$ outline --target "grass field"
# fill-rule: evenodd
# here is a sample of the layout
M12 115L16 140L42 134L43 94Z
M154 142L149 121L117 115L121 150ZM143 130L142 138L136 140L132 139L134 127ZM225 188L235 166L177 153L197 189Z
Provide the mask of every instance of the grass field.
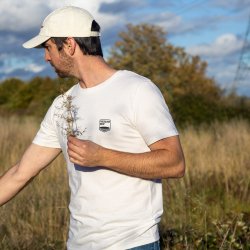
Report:
M181 131L181 139L186 159L187 170L184 178L164 180L164 206L165 210L160 227L161 233L162 249L243 249L250 250L250 125L243 121L233 121L225 124L215 123L209 126L204 126L199 128L189 127ZM63 159L60 157L38 176L19 194L11 201L0 208L0 250L40 250L65 249L65 243L67 238L68 222L68 210L67 206L69 198L68 183L66 169ZM12 165L16 163L35 134L38 127L38 122L31 118L20 119L16 117L0 119L0 175Z

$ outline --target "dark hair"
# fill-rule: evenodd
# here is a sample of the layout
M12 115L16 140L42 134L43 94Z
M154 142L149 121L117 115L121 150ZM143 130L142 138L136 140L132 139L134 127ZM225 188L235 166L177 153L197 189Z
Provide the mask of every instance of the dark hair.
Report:
M99 36L97 37L74 37L74 38L76 42L79 46L84 55L89 55L99 56L103 57L103 55L100 38ZM64 47L63 46L64 42L66 41L67 37L52 37L52 38L56 45L59 51L60 50ZM100 32L100 27L98 23L94 20L93 20L91 28L91 31L95 31Z

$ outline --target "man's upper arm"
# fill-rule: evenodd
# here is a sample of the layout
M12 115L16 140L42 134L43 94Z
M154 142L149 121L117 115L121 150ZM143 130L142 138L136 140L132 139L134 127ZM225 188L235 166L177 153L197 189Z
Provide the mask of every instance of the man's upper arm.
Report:
M178 135L174 136L173 136L162 139L150 145L149 146L149 147L151 151L155 151L159 150L163 153L158 156L161 157L162 162L167 168L162 169L166 171L166 177L181 177L184 175L185 169L185 161L183 152L181 144ZM168 174L171 173L170 175Z
M177 135L173 136L171 136L160 140L155 142L150 145L149 146L149 147L151 151L160 149L164 149L172 151L177 152L181 151L182 152L181 144L180 143L179 136Z
M30 178L36 175L59 155L61 151L61 149L57 148L52 148L48 147L40 146L36 144L32 143L25 152L20 162L19 161L17 172L23 176L25 178Z

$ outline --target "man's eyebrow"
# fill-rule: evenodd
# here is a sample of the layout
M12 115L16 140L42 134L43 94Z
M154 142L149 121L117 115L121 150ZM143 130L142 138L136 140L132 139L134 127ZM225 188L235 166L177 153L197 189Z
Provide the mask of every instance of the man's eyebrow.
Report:
M46 42L42 44L42 47L45 48L50 48L52 46Z
M45 42L40 45L44 48L48 46L49 45Z

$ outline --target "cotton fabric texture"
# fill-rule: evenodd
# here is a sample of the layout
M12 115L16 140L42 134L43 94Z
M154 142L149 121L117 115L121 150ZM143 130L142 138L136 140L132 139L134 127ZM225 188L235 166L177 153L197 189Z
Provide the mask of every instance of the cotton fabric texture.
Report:
M162 185L160 180L146 180L125 175L99 166L95 167L79 166L72 164L69 160L67 153L67 138L65 134L66 122L62 115L66 113L62 107L63 97L59 96L50 107L33 142L41 146L61 148L67 163L71 195L69 207L70 211L70 220L69 235L67 246L69 250L87 249L92 250L112 250L127 249L157 241L159 237L157 225L163 212L162 203ZM150 151L149 145L163 138L174 136L178 134L164 99L158 88L148 79L129 71L117 71L113 76L104 82L94 87L83 89L78 83L65 93L73 97L72 102L76 110L75 114L76 118L75 125L79 131L85 131L78 137L81 139L90 140L104 147L125 152L138 153Z

